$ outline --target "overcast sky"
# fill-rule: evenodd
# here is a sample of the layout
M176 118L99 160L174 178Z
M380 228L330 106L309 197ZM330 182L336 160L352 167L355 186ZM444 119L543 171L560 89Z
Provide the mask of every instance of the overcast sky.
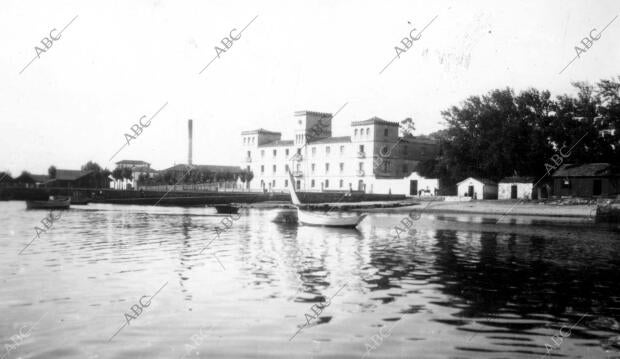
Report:
M347 135L350 122L377 116L394 122L413 116L419 135L443 128L440 112L469 96L508 86L520 90L532 87L550 90L554 95L573 92L571 81L595 81L620 74L620 20L614 21L588 51L570 65L562 74L558 74L576 55L574 48L594 27L599 31L620 13L619 1L370 1L128 1L3 1L0 13L0 171L46 173L50 165L65 169L77 169L90 159L113 170L113 162L123 159L145 160L158 170L187 160L187 119L194 119L194 164L241 164L241 131L259 128L282 132L285 139L293 139L294 111L309 110L333 113L347 103L334 120L334 135ZM143 115L150 116L167 103L146 129L110 162L110 157L126 142L124 135ZM415 34L435 18L408 52L402 53L382 74L378 73L396 55L395 46L416 27ZM215 46L235 27L239 31L254 19L240 37L199 75L216 54ZM72 20L61 36L20 74L23 68L36 56L35 46L55 28L54 36Z

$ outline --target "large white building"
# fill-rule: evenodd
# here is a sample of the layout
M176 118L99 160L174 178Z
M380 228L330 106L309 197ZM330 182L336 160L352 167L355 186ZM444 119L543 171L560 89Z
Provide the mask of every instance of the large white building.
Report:
M280 132L274 132L261 129L242 132L243 155L241 167L251 170L255 175L250 184L251 189L277 190L287 190L290 185L287 171L289 167L294 175L296 187L302 191L358 190L373 193L417 195L422 188L418 189L418 180L409 178L420 161L434 157L438 149L437 141L427 139L399 137L399 125L395 122L390 122L374 117L368 120L352 122L348 136L332 137L332 114L307 111L297 111L295 117L294 140L282 140ZM393 181L401 178L402 183Z

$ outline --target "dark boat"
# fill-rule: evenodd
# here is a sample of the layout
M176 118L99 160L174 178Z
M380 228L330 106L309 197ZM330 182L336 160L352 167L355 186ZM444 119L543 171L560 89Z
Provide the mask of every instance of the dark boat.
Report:
M239 207L231 205L232 204L219 204L214 206L216 209L217 213L222 214L237 214L239 210Z
M44 209L48 210L55 209L70 209L71 199L51 199L47 201L26 201L27 209Z

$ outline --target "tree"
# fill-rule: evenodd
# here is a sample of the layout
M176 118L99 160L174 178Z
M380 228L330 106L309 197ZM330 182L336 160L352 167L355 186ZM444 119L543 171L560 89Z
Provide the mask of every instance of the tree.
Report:
M415 125L412 119L412 118L409 117L402 121L401 120L399 127L403 134L403 137L414 138L413 133L415 130Z
M57 171L56 167L52 165L48 169L48 175L50 179L55 179L56 177Z
M418 170L422 176L439 177L442 187L451 186L468 176L478 176L496 180L516 174L544 179L547 174L546 163L550 163L552 157L562 151L570 154L564 163L608 162L616 165L620 158L620 140L618 130L620 123L620 76L616 79L603 80L595 86L584 83L573 83L578 92L576 96L562 95L552 99L549 91L529 89L516 95L511 88L493 90L482 96L471 96L459 106L454 106L441 113L448 127L429 136L439 140L439 153L436 158L420 163Z
M121 171L121 177L125 179L131 180L133 178L132 173L133 175L132 169L127 167L123 167Z
M92 161L88 161L86 164L81 167L82 172L83 171L86 171L101 172L102 169L101 168L97 163Z

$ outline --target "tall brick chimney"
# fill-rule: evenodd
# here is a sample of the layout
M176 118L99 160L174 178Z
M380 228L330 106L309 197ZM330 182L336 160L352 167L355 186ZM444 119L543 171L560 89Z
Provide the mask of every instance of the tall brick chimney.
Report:
M193 123L191 119L189 119L188 122L188 147L189 145L188 152L188 165L192 166L192 147L193 127Z

